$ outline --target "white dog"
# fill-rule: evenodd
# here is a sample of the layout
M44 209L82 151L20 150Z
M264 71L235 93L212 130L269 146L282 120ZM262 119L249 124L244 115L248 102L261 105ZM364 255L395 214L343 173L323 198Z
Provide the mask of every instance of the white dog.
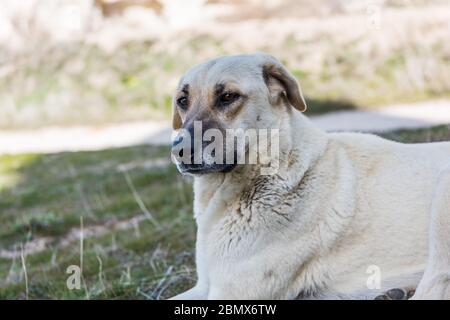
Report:
M196 164L177 163L181 172L194 175L195 215L198 226L196 253L198 282L193 288L173 298L180 299L255 299L344 298L371 299L391 288L418 288L413 299L450 298L450 143L408 144L395 143L370 134L348 133L327 133L318 129L300 112L307 108L296 79L274 58L265 54L222 57L194 66L181 78L174 101L173 127L179 134L173 146L179 145L187 131L193 133L194 121L201 121L205 130L212 128L224 132L228 129L279 129L278 171L272 175L261 175L261 164L209 164L204 161Z

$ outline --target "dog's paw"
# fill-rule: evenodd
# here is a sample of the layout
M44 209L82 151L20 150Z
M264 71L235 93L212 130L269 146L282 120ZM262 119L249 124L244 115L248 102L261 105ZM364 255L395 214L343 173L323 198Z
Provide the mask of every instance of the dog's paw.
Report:
M407 300L411 298L414 294L414 290L410 290L408 291L402 288L396 288L388 290L386 293L377 296L376 295L375 300Z

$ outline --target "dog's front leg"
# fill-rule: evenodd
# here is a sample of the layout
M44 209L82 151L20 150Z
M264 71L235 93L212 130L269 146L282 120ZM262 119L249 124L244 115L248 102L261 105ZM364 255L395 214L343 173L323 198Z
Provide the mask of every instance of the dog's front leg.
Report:
M210 300L243 300L248 299L250 298L245 298L241 293L239 296L234 292L224 287L216 287L214 286L210 288L207 299Z
M268 281L260 281L258 278L264 279L258 276L253 277L247 274L243 278L242 274L230 272L228 275L219 281L211 281L209 285L208 295L207 300L245 300L286 299L288 298L282 292L281 288L283 284L278 285L278 284Z

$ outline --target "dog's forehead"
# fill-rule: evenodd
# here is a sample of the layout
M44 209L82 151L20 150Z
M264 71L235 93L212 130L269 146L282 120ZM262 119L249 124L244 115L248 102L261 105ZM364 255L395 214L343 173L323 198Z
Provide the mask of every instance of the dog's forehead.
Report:
M182 88L188 85L190 89L201 88L205 89L212 88L217 84L222 84L233 83L243 87L249 86L255 83L255 81L261 77L262 71L258 59L249 55L244 55L240 56L229 56L217 58L194 66L186 72L180 81L179 88Z

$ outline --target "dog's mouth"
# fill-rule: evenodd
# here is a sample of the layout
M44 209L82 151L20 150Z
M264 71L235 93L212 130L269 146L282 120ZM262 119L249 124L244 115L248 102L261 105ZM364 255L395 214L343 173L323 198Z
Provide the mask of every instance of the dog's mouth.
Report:
M194 154L191 154L190 162L184 162L177 158L172 156L173 161L176 165L180 173L184 174L199 175L211 173L227 173L233 171L239 164L245 164L245 161L242 163L238 160L238 155L236 151L234 151L231 161L227 162L228 159L225 156L222 163L211 162L209 163L204 159L199 163L194 163ZM248 145L245 148L245 155L248 151ZM214 151L212 156L215 156Z
M206 164L186 164L182 163L177 165L178 168L181 173L186 174L198 175L218 172L225 173L230 172L238 165L236 164L214 164L210 165Z

